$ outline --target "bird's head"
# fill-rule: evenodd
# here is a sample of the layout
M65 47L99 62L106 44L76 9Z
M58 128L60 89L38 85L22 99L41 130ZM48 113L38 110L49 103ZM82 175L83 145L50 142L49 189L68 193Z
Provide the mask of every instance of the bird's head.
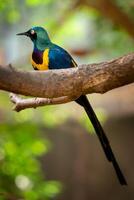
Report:
M44 49L45 47L45 46L49 45L50 41L49 37L46 30L44 28L40 27L34 27L32 28L27 31L22 33L18 33L17 35L24 35L30 38L34 44L34 46L35 46L40 49Z

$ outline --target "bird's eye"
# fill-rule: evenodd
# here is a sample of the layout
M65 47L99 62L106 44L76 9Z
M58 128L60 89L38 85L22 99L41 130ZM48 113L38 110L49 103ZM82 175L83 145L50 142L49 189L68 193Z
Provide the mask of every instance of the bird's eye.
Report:
M34 36L35 32L32 28L31 33L32 36L33 34Z

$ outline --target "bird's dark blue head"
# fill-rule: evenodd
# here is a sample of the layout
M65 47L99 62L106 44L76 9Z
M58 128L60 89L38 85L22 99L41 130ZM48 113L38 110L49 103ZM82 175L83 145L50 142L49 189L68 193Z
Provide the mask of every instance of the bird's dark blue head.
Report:
M40 50L44 50L51 42L48 35L46 30L44 28L40 27L34 27L32 28L27 31L22 33L18 33L17 35L24 35L30 38L34 44L34 47L39 49Z

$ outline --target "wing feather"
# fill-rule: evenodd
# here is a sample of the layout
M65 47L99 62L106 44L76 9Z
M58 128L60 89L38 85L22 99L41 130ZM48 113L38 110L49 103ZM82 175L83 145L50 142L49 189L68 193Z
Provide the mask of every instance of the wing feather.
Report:
M69 53L62 48L56 45L52 48L50 48L49 55L49 69L64 69L74 67L78 66L77 65Z

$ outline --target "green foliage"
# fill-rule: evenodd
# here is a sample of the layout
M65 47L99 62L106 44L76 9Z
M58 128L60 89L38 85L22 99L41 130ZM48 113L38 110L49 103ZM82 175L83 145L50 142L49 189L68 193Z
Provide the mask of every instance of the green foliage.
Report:
M29 6L36 6L48 4L52 2L52 0L44 0L46 1L42 0L26 0L26 4Z
M0 129L0 193L4 195L9 193L13 196L19 197L25 199L25 200L50 199L60 193L61 188L61 184L55 181L44 181L43 175L41 170L40 163L38 159L41 156L45 154L50 150L51 146L50 142L45 138L45 139L41 137L40 132L35 124L29 123L18 123L13 125L1 124Z
M99 18L98 20L97 18L96 25L97 30L96 35L96 48L102 52L106 58L106 59L109 58L122 55L123 55L125 51L125 53L128 53L133 51L134 47L132 40L126 32L118 28L114 25L110 21L105 19Z
M50 128L63 123L70 117L70 112L67 107L63 106L58 107L58 105L56 106L48 106L43 109L45 111L42 114L42 120L43 124L44 124L48 127Z
M20 15L18 11L16 10L11 10L7 15L7 21L10 23L17 23L19 21L20 17Z
M126 12L129 16L134 17L134 9L133 0L122 0L124 1L120 0L115 0L115 2L122 10Z

